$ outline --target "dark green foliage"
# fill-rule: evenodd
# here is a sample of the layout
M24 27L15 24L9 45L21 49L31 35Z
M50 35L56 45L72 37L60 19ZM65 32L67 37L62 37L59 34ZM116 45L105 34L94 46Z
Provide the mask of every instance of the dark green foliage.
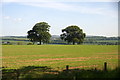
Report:
M44 22L41 22L36 24L35 25L32 30L30 30L29 29L27 38L29 38L31 42L36 43L34 42L39 42L40 45L42 42L45 43L49 43L50 38L51 36L49 32L50 25L49 27L48 23Z
M33 28L34 31L41 32L48 32L50 27L48 24L49 23L43 22L42 22L35 24L35 26Z
M28 34L27 38L31 39L29 40L34 43L37 39L37 32L33 30L30 30L29 32L28 30Z
M33 43L29 43L31 42L27 43L27 45L33 45Z
M40 80L44 79L42 80L51 80L49 79L56 80L80 80L84 79L82 80L89 79L94 79L97 80L95 79L107 80L105 79L109 80L109 79L111 80L112 79L114 80L120 78L119 73L120 75L120 68L117 68L113 70L103 71L105 70L89 69L88 70L82 69L72 69L60 71L58 71L46 66L41 67L39 66L26 66L28 67L23 67L19 69L2 69L2 74L3 72L2 79L3 80L24 80L22 79L29 80L27 79L31 80L35 79L36 80L36 79Z
M79 44L83 43L84 39L86 35L86 34L82 32L84 31L77 26L75 25L71 25L73 26L69 26L64 29L62 29L63 34L60 35L61 39L68 42L68 44L72 42L74 45L75 43Z

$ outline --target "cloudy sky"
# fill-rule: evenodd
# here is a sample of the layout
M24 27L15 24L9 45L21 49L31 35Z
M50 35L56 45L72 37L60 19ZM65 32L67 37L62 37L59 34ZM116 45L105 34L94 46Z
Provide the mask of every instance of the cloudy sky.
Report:
M51 27L50 29L50 33L53 35L59 35L62 33L61 30L70 25L76 25L83 29L83 30L87 35L106 36L117 36L118 34L118 5L117 1L119 0L82 0L84 1L78 0L65 0L67 1L61 0L58 1L54 0L31 0L2 0L2 6L0 6L2 10L1 11L2 15L0 15L2 18L2 23L0 23L0 24L2 27L2 35L5 36L26 36L28 30L32 29L32 28L36 23L41 22L43 21L48 23Z

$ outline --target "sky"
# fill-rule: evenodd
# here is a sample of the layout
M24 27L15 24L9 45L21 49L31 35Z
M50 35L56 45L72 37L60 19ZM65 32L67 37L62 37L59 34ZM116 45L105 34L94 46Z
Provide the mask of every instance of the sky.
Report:
M58 35L62 34L61 30L71 25L76 25L83 29L83 32L87 34L87 35L100 36L106 36L110 37L114 36L118 36L118 0L90 0L92 1L88 0L79 1L81 0L76 1L70 0L63 1L63 0L59 1L53 0L30 0L3 0L2 3L2 5L0 7L2 10L0 11L2 14L0 17L2 17L2 21L0 21L0 26L2 26L0 35L5 36L25 36L27 35L27 31L31 30L36 23L41 22L46 22L51 26L50 29L50 34L54 35Z

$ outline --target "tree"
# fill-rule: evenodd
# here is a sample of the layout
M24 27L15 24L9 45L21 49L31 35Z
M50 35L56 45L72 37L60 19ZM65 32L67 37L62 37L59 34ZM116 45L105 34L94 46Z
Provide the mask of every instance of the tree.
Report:
M47 24L49 23L43 22L39 22L41 23L37 23L33 26L32 30L30 30L26 33L28 33L27 39L28 37L30 41L34 43L33 44L36 42L39 42L40 46L42 42L44 43L48 43L50 39L51 36L49 32L50 25Z
M75 43L79 44L83 43L84 39L86 35L87 34L83 33L83 30L79 28L79 27L75 25L70 25L72 26L69 26L64 29L62 29L62 33L64 33L60 35L61 39L68 42L68 44L71 43L73 43L74 46Z
M37 32L33 30L30 30L26 33L28 33L27 38L29 38L30 41L34 43L33 44L37 41Z

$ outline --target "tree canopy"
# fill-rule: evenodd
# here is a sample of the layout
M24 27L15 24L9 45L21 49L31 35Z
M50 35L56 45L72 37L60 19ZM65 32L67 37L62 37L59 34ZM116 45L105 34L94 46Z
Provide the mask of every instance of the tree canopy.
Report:
M51 35L49 32L50 25L47 24L49 23L43 22L39 22L41 23L37 23L33 26L32 30L30 30L26 33L28 33L27 37L28 39L29 37L30 41L34 42L32 43L39 42L40 46L41 44L41 42L46 43L48 43L50 39Z
M62 29L62 33L64 33L60 35L61 39L68 42L68 44L71 43L73 43L74 46L75 43L79 44L83 43L84 39L86 35L87 34L83 33L83 30L79 28L79 27L75 25L70 25L72 26L69 26L64 29Z

